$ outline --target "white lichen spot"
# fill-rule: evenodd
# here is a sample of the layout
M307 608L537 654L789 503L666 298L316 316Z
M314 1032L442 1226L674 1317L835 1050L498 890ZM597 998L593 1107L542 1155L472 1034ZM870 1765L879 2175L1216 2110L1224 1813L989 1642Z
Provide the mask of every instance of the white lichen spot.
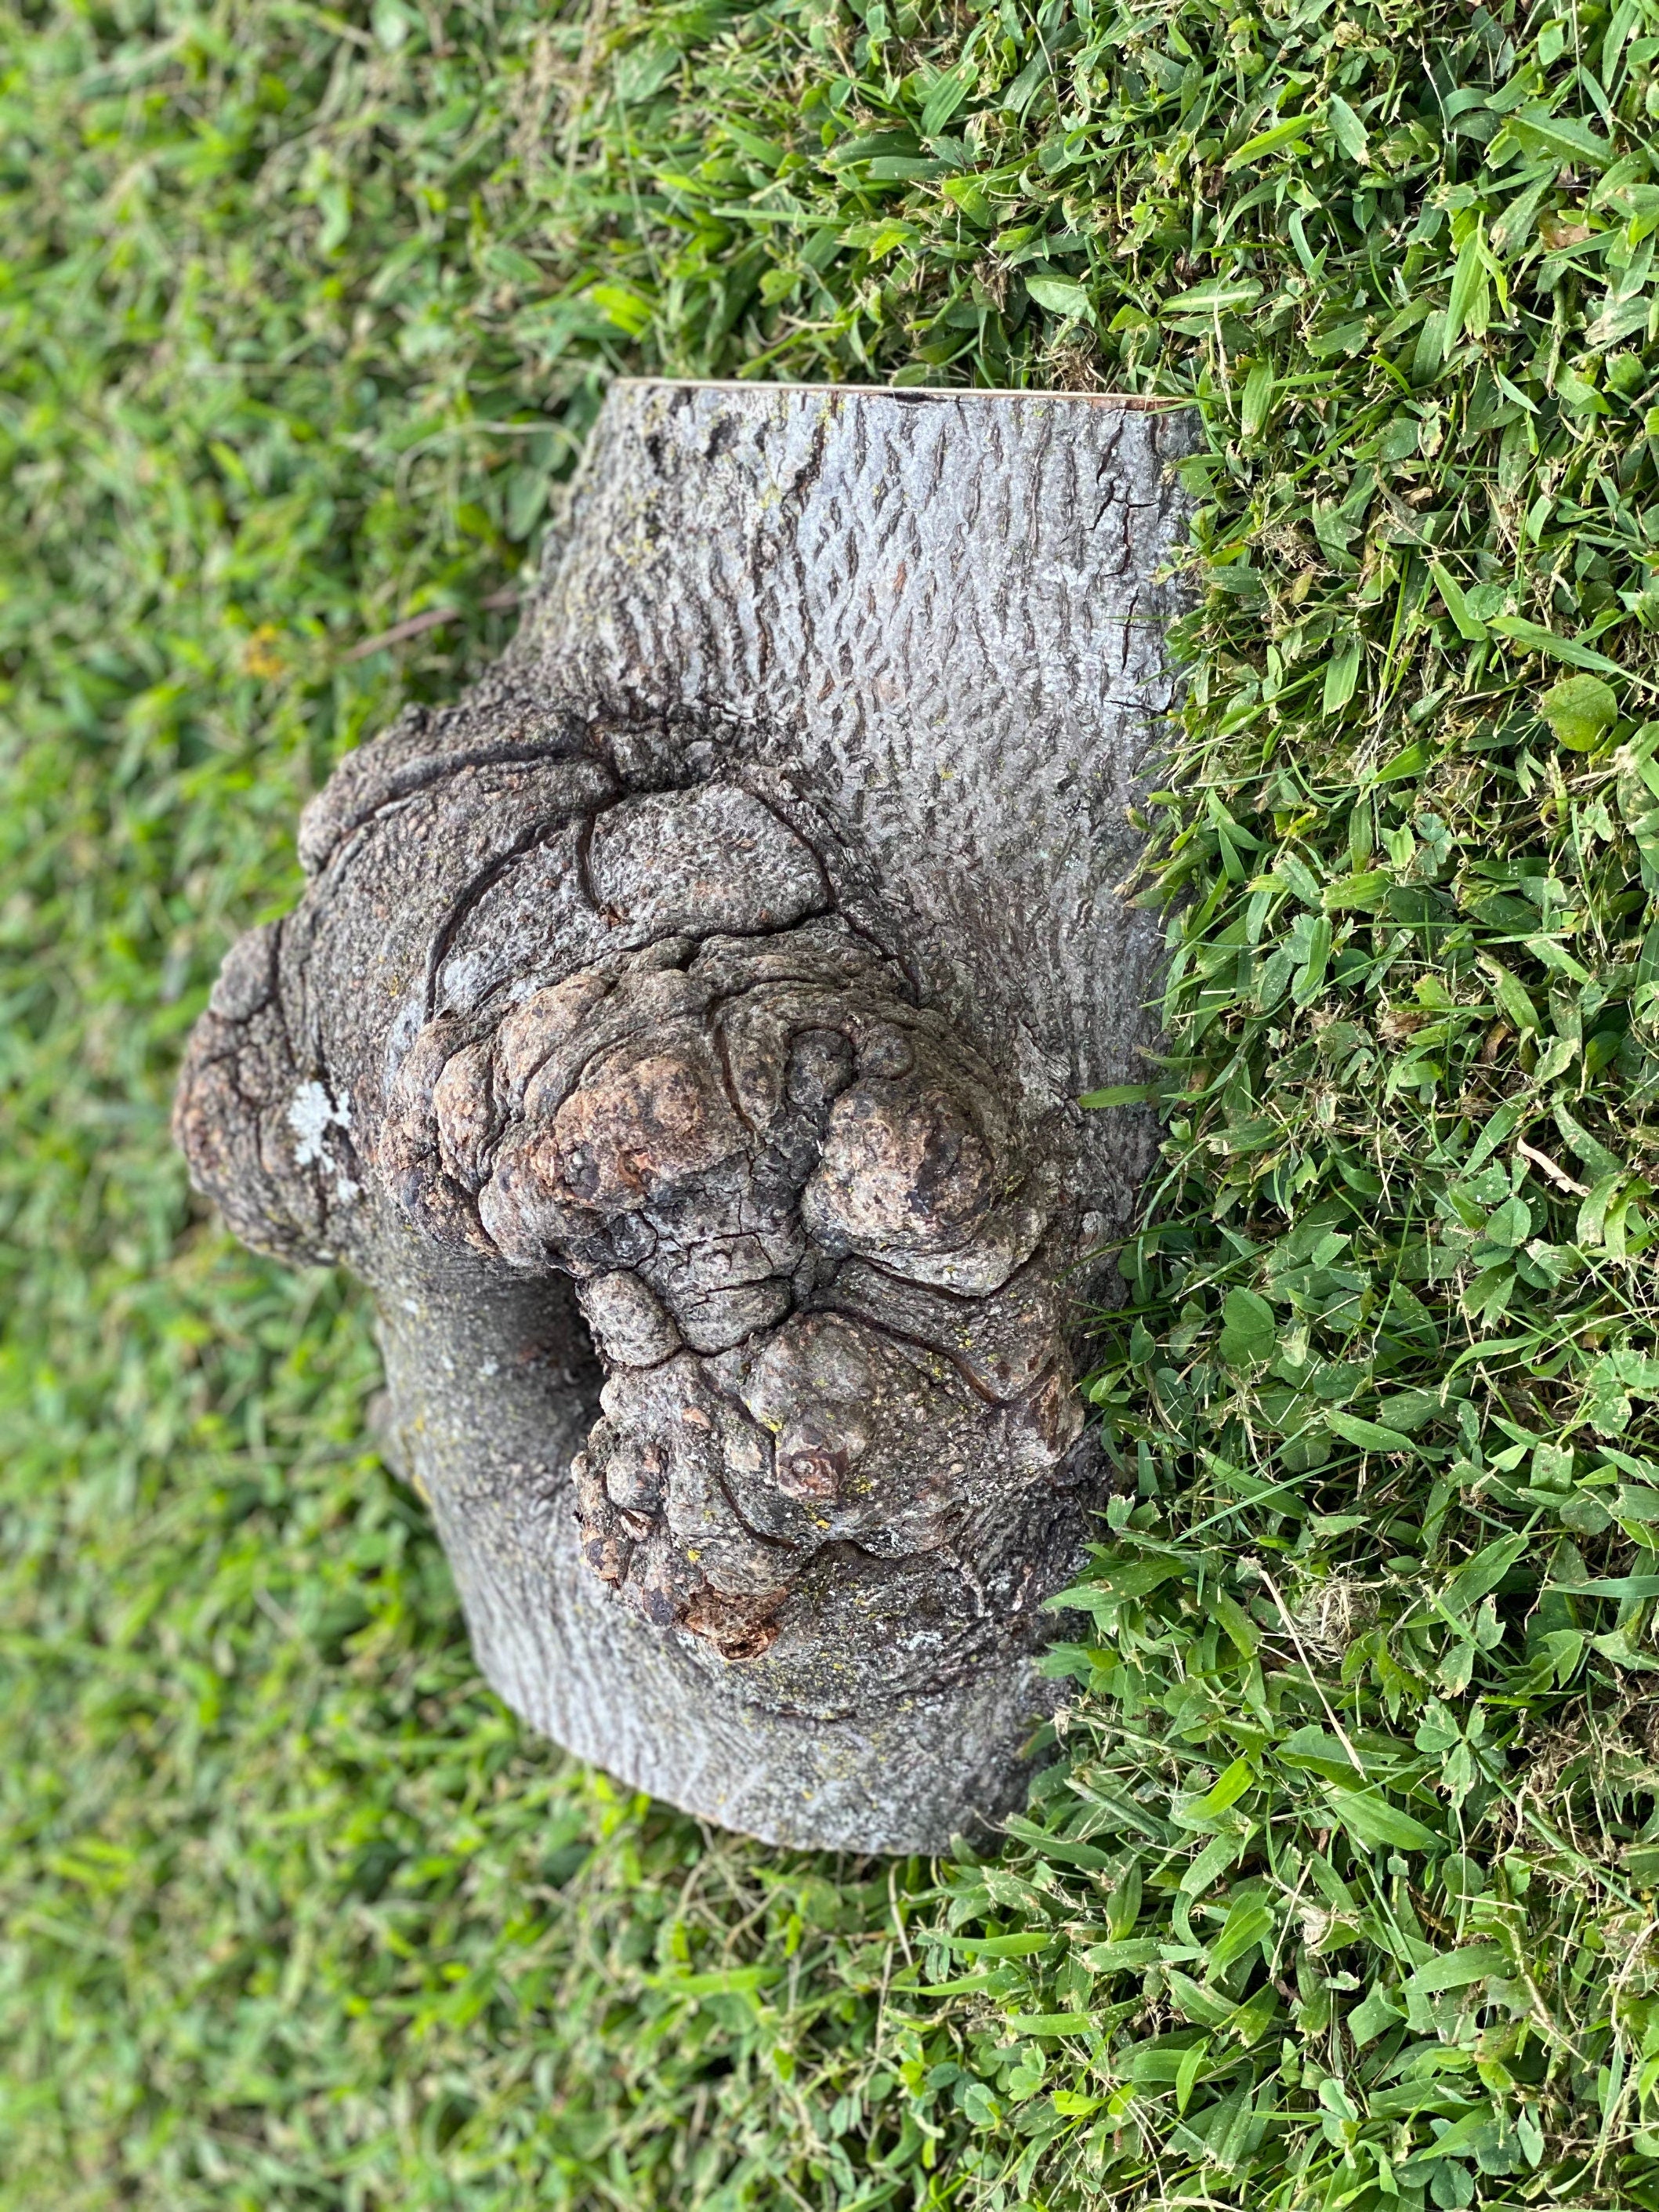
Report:
M332 1170L336 1198L343 1203L359 1195L359 1187L340 1163L331 1158L325 1143L328 1130L334 1127L349 1133L350 1127L350 1097L348 1091L343 1091L337 1103L322 1083L313 1080L301 1085L291 1101L287 1118L295 1137L295 1160L297 1167L322 1166Z
M296 1139L295 1158L297 1166L320 1165L329 1164L325 1141L328 1129L335 1126L349 1131L350 1124L349 1093L337 1104L322 1083L313 1080L301 1085L294 1095L287 1118Z

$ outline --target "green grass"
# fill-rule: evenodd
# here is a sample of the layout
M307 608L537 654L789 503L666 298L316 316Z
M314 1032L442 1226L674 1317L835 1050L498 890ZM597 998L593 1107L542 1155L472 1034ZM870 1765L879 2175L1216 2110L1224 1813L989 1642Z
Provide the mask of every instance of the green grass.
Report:
M1658 1371L1652 1215L1659 1176L1659 8L1351 1L1229 11L1195 0L1000 0L996 7L419 4L40 5L0 16L0 680L3 688L0 1237L0 2206L308 2211L921 2207L1659 2205ZM894 1866L787 1859L624 1797L531 1741L477 1684L425 1517L365 1442L374 1355L349 1286L262 1266L191 1205L165 1127L176 1056L230 935L294 896L293 817L335 758L412 696L446 696L501 646L518 580L610 374L631 368L817 379L1118 386L1189 397L1201 410L1188 712L1145 878L1171 917L1168 1149L1091 1393L1127 1478L1085 1598L1096 1641L1060 1650L1062 1755L999 1857ZM423 609L453 617L398 648L352 649Z

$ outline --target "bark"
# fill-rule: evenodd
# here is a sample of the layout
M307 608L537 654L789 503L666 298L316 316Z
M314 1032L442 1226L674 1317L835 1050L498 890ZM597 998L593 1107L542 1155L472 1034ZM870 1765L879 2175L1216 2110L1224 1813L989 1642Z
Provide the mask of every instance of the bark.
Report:
M1078 1093L1137 1075L1157 952L1153 924L1117 896L1136 842L1127 813L1172 696L1163 645L1174 588L1158 577L1180 515L1167 465L1191 443L1189 419L1118 399L640 384L614 386L538 596L506 660L453 708L415 711L345 761L301 821L308 889L295 912L234 947L190 1047L176 1121L196 1180L247 1242L296 1260L344 1260L375 1290L396 1449L435 1514L483 1672L510 1705L559 1742L678 1805L780 1844L931 1850L1008 1807L1046 1694L1034 1662L1105 1485L1073 1384L1089 1306L1110 1296L1107 1252L1136 1202L1155 1137L1144 1115L1083 1115Z

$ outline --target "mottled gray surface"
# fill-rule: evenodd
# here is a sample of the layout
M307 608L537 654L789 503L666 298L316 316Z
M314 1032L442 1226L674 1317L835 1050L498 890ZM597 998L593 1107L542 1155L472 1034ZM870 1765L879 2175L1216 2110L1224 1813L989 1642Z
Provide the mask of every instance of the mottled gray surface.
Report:
M194 1174L247 1240L293 1257L344 1257L376 1287L396 1449L431 1502L485 1674L532 1723L633 1784L771 1841L879 1850L933 1849L1008 1806L1042 1692L1041 1601L1067 1576L1102 1484L1071 1387L1087 1258L1127 1217L1150 1158L1144 1119L1080 1115L1078 1091L1135 1074L1155 940L1115 896L1133 848L1124 812L1170 694L1160 646L1172 599L1154 578L1179 518L1165 467L1189 442L1187 420L1108 399L635 384L612 389L554 559L508 659L454 708L412 714L343 763L301 829L310 888L295 914L235 947L191 1046L177 1119Z
M846 839L848 890L873 882L928 997L1064 1093L1139 1078L1133 1057L1158 924L1115 897L1137 847L1125 813L1174 690L1162 647L1179 591L1154 579L1180 533L1184 507L1169 465L1194 448L1194 418L1110 398L678 385L642 380L613 386L545 590L526 620L514 655L553 671L609 714L678 720L687 734L678 757L770 769L821 808ZM1119 1117L1095 1118L1086 1137L1098 1201L1115 1219L1133 1202L1149 1155L1125 1146Z

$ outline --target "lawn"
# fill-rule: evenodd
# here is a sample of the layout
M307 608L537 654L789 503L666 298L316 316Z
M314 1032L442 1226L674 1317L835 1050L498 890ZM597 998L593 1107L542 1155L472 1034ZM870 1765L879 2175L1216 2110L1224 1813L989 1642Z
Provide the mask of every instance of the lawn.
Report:
M1045 0L920 8L875 0L179 5L36 3L0 13L0 2204L8 2212L516 2212L544 2207L719 2212L1563 2205L1659 2209L1659 4ZM445 698L492 656L610 375L670 374L1155 391L1198 408L1186 702L1138 891L1169 917L1169 1055L1146 1072L1169 1142L1088 1389L1124 1479L1081 1595L1093 1640L1054 1651L1066 1691L1054 1764L998 1855L896 1864L792 1857L706 1831L530 1741L474 1676L441 1552L365 1425L377 1377L364 1307L343 1279L259 1262L191 1200L166 1125L180 1045L230 938L295 896L294 817L337 758L412 698Z

